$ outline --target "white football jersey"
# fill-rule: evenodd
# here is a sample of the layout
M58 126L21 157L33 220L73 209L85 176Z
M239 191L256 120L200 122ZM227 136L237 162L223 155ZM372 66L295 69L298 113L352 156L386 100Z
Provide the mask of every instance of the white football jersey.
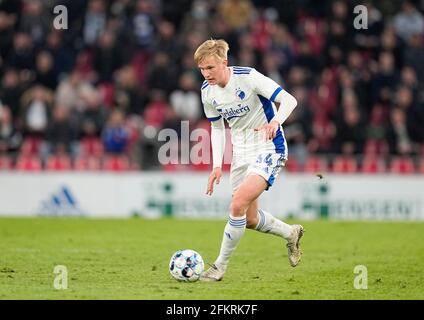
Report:
M287 145L282 127L280 127L275 138L272 140L265 141L263 134L253 130L270 122L278 110L273 102L279 93L283 90L281 86L271 79L265 76L253 68L241 67L234 66L230 68L231 73L229 81L223 89L217 85L211 85L205 80L202 85L201 90L202 102L204 107L204 111L209 121L216 121L223 118L228 122L231 132L234 155L248 155L262 153L277 153L284 154L284 158L287 159Z

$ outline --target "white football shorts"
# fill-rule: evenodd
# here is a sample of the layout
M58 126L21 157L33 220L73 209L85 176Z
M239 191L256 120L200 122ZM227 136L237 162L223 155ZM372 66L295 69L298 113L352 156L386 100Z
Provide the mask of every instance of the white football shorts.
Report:
M233 156L230 175L230 182L234 193L241 184L247 175L252 174L257 174L263 177L267 181L268 185L267 190L272 186L279 173L287 160L284 154L276 153L262 153L249 156L244 155L241 157Z

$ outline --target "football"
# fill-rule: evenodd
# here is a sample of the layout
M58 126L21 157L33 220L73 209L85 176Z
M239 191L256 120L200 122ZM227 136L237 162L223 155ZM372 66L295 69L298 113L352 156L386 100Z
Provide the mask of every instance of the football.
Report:
M201 274L204 270L204 263L202 258L200 254L194 250L188 249L183 250L179 250L173 254L170 260L169 266L169 270L171 274L176 280L181 281L194 282L199 280Z

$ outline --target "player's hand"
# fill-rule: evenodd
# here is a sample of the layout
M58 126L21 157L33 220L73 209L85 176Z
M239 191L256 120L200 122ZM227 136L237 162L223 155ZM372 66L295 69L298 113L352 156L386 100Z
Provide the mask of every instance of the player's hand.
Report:
M219 184L222 174L222 169L219 167L215 167L209 176L206 195L212 195L214 188L214 183Z
M265 140L271 140L275 138L280 125L277 121L273 120L273 121L258 128L254 129L254 131L258 131L262 132L262 135Z

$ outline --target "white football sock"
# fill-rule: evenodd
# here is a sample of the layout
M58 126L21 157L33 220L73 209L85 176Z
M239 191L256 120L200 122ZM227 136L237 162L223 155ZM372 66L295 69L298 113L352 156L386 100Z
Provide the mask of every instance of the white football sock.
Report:
M256 230L264 233L268 233L282 237L286 239L290 237L292 230L292 226L276 218L269 213L263 210L259 209L258 214L259 221L255 229Z
M219 256L215 262L216 266L226 269L230 258L232 254L236 248L245 231L246 227L246 215L239 217L234 217L231 215L229 215L229 219L224 229L224 233Z

